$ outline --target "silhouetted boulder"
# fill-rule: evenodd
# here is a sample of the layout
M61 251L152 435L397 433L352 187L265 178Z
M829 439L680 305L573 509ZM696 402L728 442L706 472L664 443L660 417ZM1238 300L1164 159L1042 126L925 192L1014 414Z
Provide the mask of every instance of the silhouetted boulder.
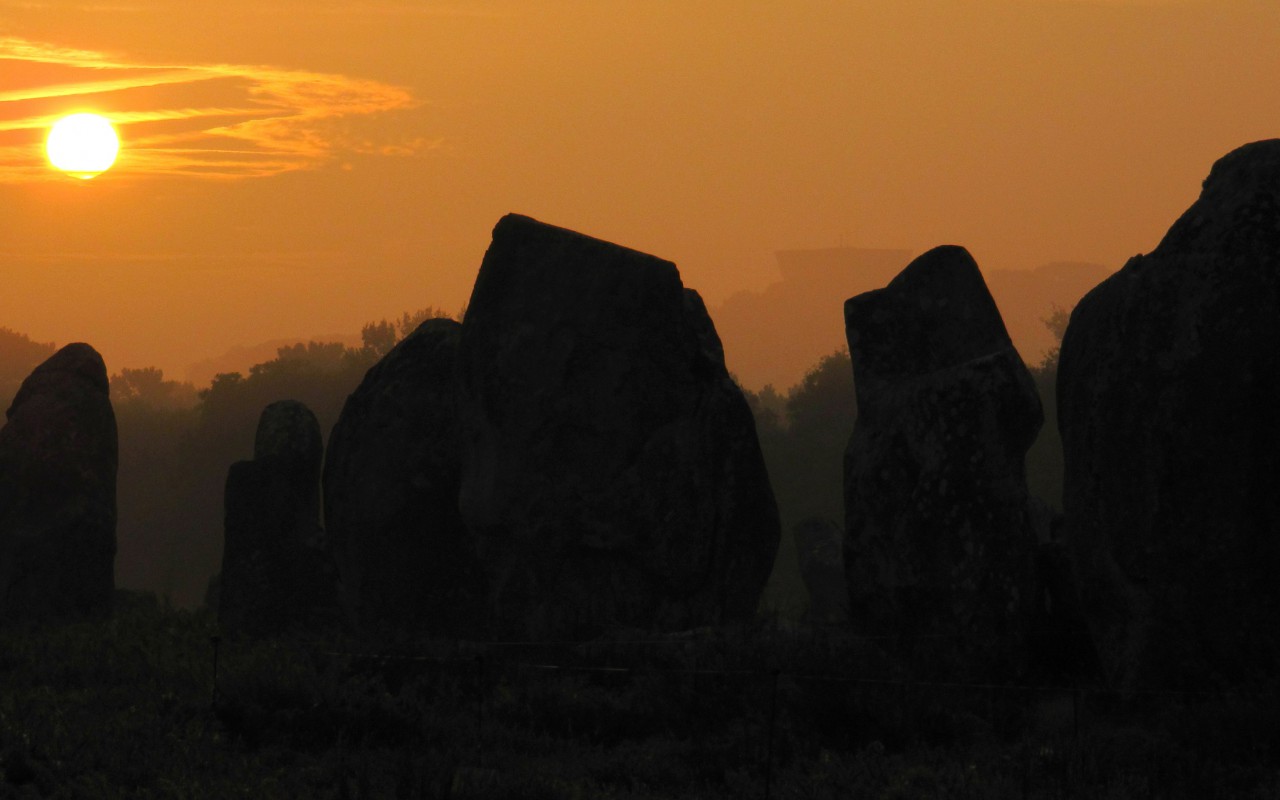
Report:
M1033 381L1012 344L975 262L962 247L937 247L914 260L884 288L853 297L845 303L845 320L856 386L858 418L845 455L846 540L845 563L854 632L864 635L901 637L901 652L923 665L985 673L1018 671L1024 663L1027 628L1034 602L1034 535L1024 469L1024 457L1043 420Z
M336 588L332 565L324 549L323 533L319 524L319 487L322 447L318 421L304 404L287 400L270 404L262 412L256 434L254 460L236 462L230 466L225 491L225 541L219 588L219 621L225 628L252 634L275 633L318 625L331 620Z
M367 630L383 625L438 634L465 635L476 632L485 597L480 573L457 505L461 466L454 372L460 324L450 319L432 319L423 323L372 367L347 401L331 435L324 470L326 531L341 579L348 618Z
M107 373L102 357L88 344L76 343L61 348L33 371L21 386L7 412L7 422L0 432L0 621L15 621L51 618L75 619L109 614L114 592L113 566L116 549L116 489L118 450L116 419L109 399Z
M698 294L684 288L673 263L511 214L497 224L474 288L459 343L459 383L464 455L460 507L488 576L491 606L502 630L529 635L585 635L611 625L680 629L753 615L780 539L779 520L748 405L726 370L719 340Z
M848 589L844 573L843 542L844 536L842 527L836 522L823 518L812 517L802 520L791 528L799 569L810 598L806 619L813 625L847 625L849 621L848 610Z
M1272 674L1280 663L1280 293L1280 139L1246 145L1216 162L1199 197L1151 254L1134 258L1085 297L1074 310L1061 349L1058 382L1059 423L1064 447L1066 529L1086 614L1110 682L1119 689L1172 688Z

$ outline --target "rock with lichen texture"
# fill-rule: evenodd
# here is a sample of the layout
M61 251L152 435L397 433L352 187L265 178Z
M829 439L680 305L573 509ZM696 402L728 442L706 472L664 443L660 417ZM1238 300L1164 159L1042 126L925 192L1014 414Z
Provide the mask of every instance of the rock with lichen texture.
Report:
M269 404L261 414L255 438L254 459L231 464L225 488L225 542L219 588L219 623L226 629L252 634L280 633L324 624L333 620L336 582L319 521L319 481L323 451L318 422L311 410L299 402L287 400Z
M116 489L118 446L116 420L109 398L107 372L102 357L88 344L78 343L65 346L40 365L25 379L7 412L7 422L0 432L0 621L91 618L108 614L112 605L116 543Z
M450 319L428 319L368 371L358 388L348 399L330 437L324 472L326 534L341 578L343 602L349 619L365 631L385 627L444 635L472 635L478 631L484 602L483 580L457 506L461 467L454 372L460 324Z
M975 262L962 247L937 247L914 260L883 289L857 295L845 303L845 319L857 395L858 417L845 454L846 539L845 564L854 632L891 640L900 654L919 665L979 674L1014 673L1023 669L1035 587L1035 540L1024 468L1024 457L1043 420L1033 381L1013 346Z
M481 267L462 328L458 358L463 467L459 506L487 575L490 608L499 630L527 636L586 635L614 626L681 629L751 616L755 611L779 544L780 524L749 406L726 370L719 338L698 294L684 288L674 263L514 214L500 219Z
M1061 349L1058 377L1059 425L1063 439L1065 529L1085 611L1109 683L1122 690L1176 688L1274 675L1280 660L1280 468L1280 174L1280 139L1242 146L1215 163L1198 198L1150 254L1137 256L1084 297L1073 311Z

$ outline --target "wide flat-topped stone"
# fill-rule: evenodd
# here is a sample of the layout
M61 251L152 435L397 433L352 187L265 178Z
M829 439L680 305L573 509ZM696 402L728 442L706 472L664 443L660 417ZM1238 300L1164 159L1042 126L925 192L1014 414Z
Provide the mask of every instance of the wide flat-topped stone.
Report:
M491 606L502 628L528 633L598 630L613 624L685 628L753 614L779 542L779 521L748 405L725 368L719 340L698 294L685 288L673 263L522 216L510 215L499 221L480 270L461 333L458 368L463 460L460 507L488 577Z

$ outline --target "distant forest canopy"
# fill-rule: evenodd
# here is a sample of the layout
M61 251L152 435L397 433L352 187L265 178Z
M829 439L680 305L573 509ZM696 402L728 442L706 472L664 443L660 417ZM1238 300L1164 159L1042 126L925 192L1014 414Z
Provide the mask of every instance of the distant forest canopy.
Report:
M435 317L461 318L431 307L364 325L359 348L332 342L298 343L278 348L276 358L254 365L247 373L219 373L207 388L167 379L158 367L124 368L110 376L110 389L119 429L117 586L158 592L185 608L199 605L221 561L224 483L231 463L251 457L258 416L266 405L280 399L300 400L315 412L326 440L346 400L370 367L424 320ZM853 374L847 349L820 358L798 383L783 393L769 385L758 391L743 390L755 416L758 434L782 516L784 534L765 602L783 612L799 612L806 601L790 532L795 523L812 516L843 520L843 453L857 416ZM1058 350L1055 346L1031 369L1045 410L1045 425L1026 459L1031 491L1053 508L1060 508L1062 471L1054 395ZM7 404L31 370L55 351L55 344L34 342L22 334L0 328L0 375ZM1070 313L1055 306L1042 322L1059 342Z
M427 318L460 316L430 307L363 325L359 348L333 342L301 342L277 348L276 358L253 365L246 374L235 372L217 374L209 386L200 390L189 382L167 380L159 368L125 368L110 376L110 390L119 430L117 586L155 591L186 607L198 606L221 560L224 482L231 463L252 457L254 435L261 410L275 400L294 399L305 403L317 416L326 439L346 400L370 367Z
M3 409L8 409L21 384L35 367L51 356L56 350L55 344L36 342L24 334L16 332L6 327L0 327L0 401L3 401Z

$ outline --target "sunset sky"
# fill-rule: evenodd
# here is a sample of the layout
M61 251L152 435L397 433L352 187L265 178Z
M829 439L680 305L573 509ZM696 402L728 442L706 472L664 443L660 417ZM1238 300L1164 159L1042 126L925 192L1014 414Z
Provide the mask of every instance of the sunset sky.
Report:
M512 210L674 260L712 309L737 290L758 290L778 279L775 250L846 245L921 250L946 242L967 246L984 270L1034 267L1047 261L1093 261L1117 268L1132 254L1148 251L1191 201L1214 160L1242 143L1280 135L1280 3L1231 0L1204 2L1020 0L550 0L378 1L0 0L0 324L47 342L89 341L104 353L109 370L154 365L179 378L190 362L265 339L358 331L362 323L429 305L458 309L466 300L495 221ZM51 170L42 151L49 124L74 111L97 111L116 122L121 156L112 170L85 182Z

